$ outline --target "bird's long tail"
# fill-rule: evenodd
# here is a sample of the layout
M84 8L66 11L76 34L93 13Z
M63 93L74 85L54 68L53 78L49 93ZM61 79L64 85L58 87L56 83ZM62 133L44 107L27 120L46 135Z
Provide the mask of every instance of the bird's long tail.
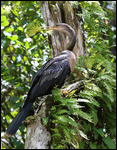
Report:
M33 104L33 102L29 101L31 102L27 103L27 105L21 109L21 110L16 116L9 126L6 132L6 135L9 137L15 134L22 122L24 120L30 109Z

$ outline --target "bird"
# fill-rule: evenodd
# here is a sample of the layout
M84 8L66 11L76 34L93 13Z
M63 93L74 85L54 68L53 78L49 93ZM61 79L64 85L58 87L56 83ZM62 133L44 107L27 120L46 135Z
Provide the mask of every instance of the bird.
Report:
M77 62L77 56L75 52L73 50L74 47L76 42L76 34L73 28L67 24L65 23L57 23L56 25L44 30L56 30L63 33L67 34L69 36L70 40L67 44L67 45L66 49L56 56L52 58L43 65L40 69L34 76L31 83L31 86L27 95L27 97L21 109L14 119L8 127L6 131L6 135L9 137L15 134L22 123L23 119L24 121L26 117L33 104L34 103L36 98L42 96L50 94L55 86L57 86L57 88L61 88L63 85L66 79L73 71Z

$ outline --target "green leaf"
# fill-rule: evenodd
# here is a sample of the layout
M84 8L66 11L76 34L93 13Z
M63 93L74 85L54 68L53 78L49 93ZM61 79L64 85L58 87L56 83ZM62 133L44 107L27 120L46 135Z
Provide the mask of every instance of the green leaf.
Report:
M105 72L105 67L100 73L100 75L104 74Z
M60 133L56 133L51 136L52 137L57 137L55 138L60 137L61 137L61 134Z
M115 141L111 141L113 140L108 136L102 139L106 145L107 145L109 149L116 149Z
M84 131L85 133L89 131L90 131L90 123L85 122L83 123Z
M102 128L96 129L98 128L94 127L92 128L103 137L104 137L104 133Z
M99 107L100 107L100 106L99 102L92 97L91 99L91 103L96 106ZM97 92L97 96L100 96L101 97L98 93Z
M26 49L29 49L30 48L29 43L27 40L25 43Z
M64 122L67 123L68 123L68 118L65 116L57 116L57 120L58 120L64 123Z
M55 87L55 88L52 92L52 93L54 96L54 100L56 101L60 101L61 99L61 90Z
M6 16L2 15L1 17L1 21L5 21L7 19Z
M95 61L95 59L93 58L89 58L85 60L85 64L87 68L87 69L91 69Z
M64 134L67 139L68 143L70 143L72 137L71 136L68 128L63 128L63 130Z
M2 6L1 9L1 14L4 14L4 10Z
M85 91L81 91L80 94L81 97L85 98L90 100L90 103L98 107L101 105L97 102L99 101L97 101L92 97L95 97L97 94L95 91L91 90L90 91L88 90L83 90ZM98 93L98 97L99 95L100 97L102 96Z
M12 41L16 41L18 38L18 36L17 35L13 35L11 38Z
M23 56L24 63L25 62L28 60L26 56Z
M97 69L107 60L105 60L96 65L96 69Z
M36 34L40 29L39 30L40 24L40 22L36 19L34 20L30 23L28 24L26 33L28 36L32 36Z
M91 114L94 125L96 125L97 124L99 120L98 119L97 112L97 108L96 110L94 106L89 106L91 107L90 114Z
M91 90L96 91L100 93L103 91L98 87L100 86L95 85L97 84L91 83L87 83L86 87Z
M8 27L4 30L7 32L15 31L14 30L14 28Z
M53 106L51 108L52 112L54 110L56 110L56 108L57 107Z
M23 67L23 68L25 72L27 71L26 66Z
M57 120L58 120L62 123L68 123L75 127L79 126L78 125L72 117L68 116L69 117L62 115L64 116L57 116Z
M17 28L18 30L23 31L23 26L22 28L21 26Z
M11 10L18 18L18 11L17 13L16 9L12 10Z
M103 95L103 100L106 104L110 111L112 111L112 104L110 99L111 99L110 95L104 92Z
M14 56L12 56L12 60L15 61L16 59L16 57Z
M76 115L77 115L89 121L90 122L92 122L92 116L91 116L87 113L84 112L79 109L75 109L77 110L74 110L73 114Z
M56 113L56 115L60 115L65 113L70 114L70 112L64 109L60 110Z
M89 140L87 137L86 133L85 135L83 131L79 130L80 135L87 140Z
M9 25L9 23L6 19L5 21L1 23L1 27L2 25L4 27Z
M78 125L74 119L72 117L68 116L68 119L67 119L69 123L70 124L75 127L78 127Z
M63 100L60 100L62 104L65 104L66 105L70 103L76 103L77 101L77 99L73 98L67 99L67 98Z
M78 102L82 102L91 103L91 101L87 99L83 99L79 98L78 101Z
M98 81L105 80L110 82L111 83L116 81L111 75L103 74L98 78L97 79Z
M105 88L106 88L109 95L109 98L111 102L114 102L115 100L113 97L113 92L112 87L109 83L105 82L103 82Z

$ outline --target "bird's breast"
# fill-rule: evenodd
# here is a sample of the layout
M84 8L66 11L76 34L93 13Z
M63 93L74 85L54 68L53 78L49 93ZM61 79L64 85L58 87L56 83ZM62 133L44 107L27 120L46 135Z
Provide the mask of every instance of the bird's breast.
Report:
M66 51L62 51L64 52L69 63L71 72L73 72L76 64L77 62L77 58L74 52L68 50L64 50Z

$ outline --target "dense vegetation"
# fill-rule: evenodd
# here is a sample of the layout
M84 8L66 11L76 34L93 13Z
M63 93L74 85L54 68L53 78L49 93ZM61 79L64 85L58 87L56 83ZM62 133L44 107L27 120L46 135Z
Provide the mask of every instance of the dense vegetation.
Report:
M85 60L80 56L76 68L78 71L82 71L84 77L85 87L80 93L73 92L67 97L63 97L59 89L55 89L53 92L55 105L51 107L52 123L56 125L52 129L53 133L52 138L52 147L54 148L69 149L69 147L85 149L115 149L116 131L116 76L115 57L112 53L112 49L115 45L115 28L112 22L115 18L115 3L106 1L100 5L99 1L93 2L87 1L78 3L74 2L74 7L81 7L82 12L78 13L79 17L81 17L85 41L85 49L86 53ZM30 1L30 4L26 1L6 1L2 2L1 13L1 24L2 28L1 37L2 41L1 48L1 54L2 58L1 63L1 76L2 98L1 102L2 110L1 116L2 130L2 148L18 148L22 149L25 139L25 130L24 126L21 126L16 135L11 138L6 138L5 131L12 118L13 119L24 100L28 91L32 77L35 73L47 60L51 58L51 51L48 44L48 38L47 33L38 30L36 31L32 28L31 38L27 37L27 26L29 28L34 26L43 26L44 23L40 9L37 1ZM78 74L72 74L76 77Z

